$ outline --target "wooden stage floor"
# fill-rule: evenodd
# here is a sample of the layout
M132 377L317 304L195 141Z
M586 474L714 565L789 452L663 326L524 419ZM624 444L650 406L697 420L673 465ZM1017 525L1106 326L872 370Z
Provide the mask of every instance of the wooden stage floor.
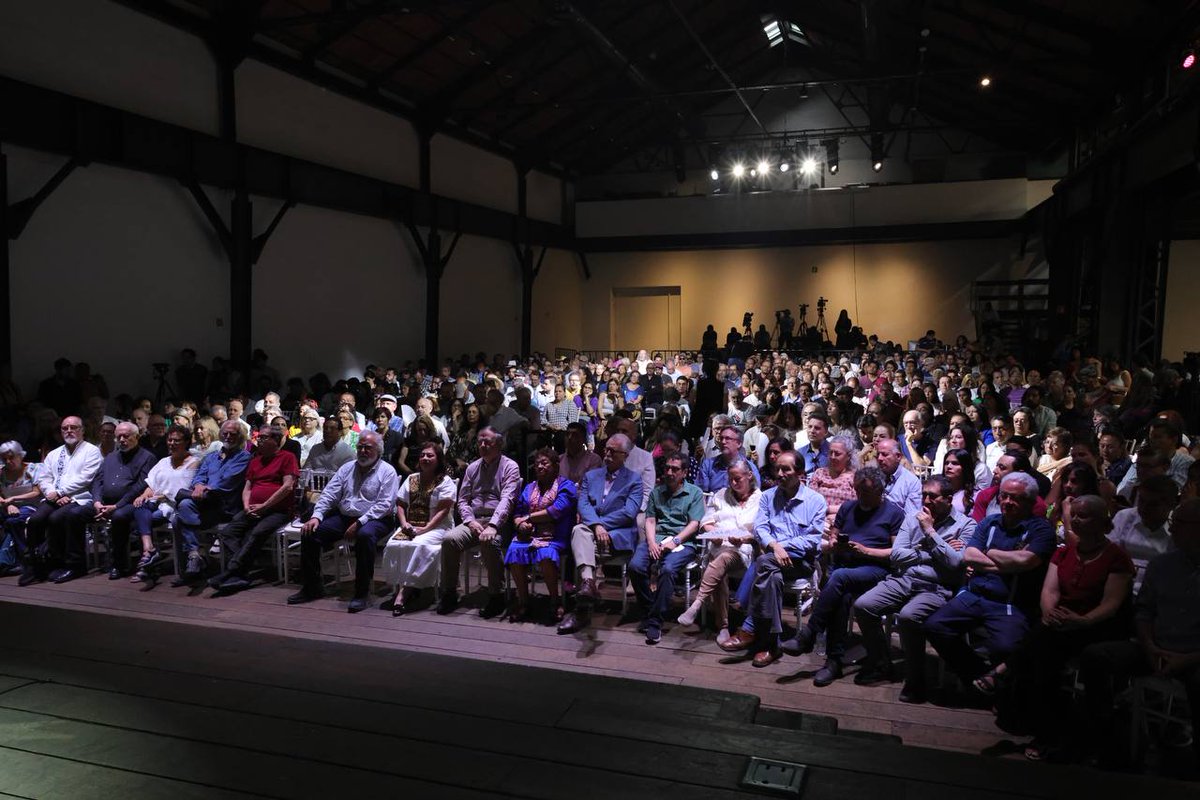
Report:
M811 686L816 657L788 660L759 671L746 663L731 664L710 638L669 626L659 646L645 646L630 624L617 627L615 614L574 636L558 636L551 627L482 620L467 607L445 618L426 610L396 619L378 608L349 616L344 600L330 598L297 608L285 605L290 588L267 585L223 599L163 584L152 590L95 575L60 586L17 587L13 577L0 581L0 797L111 797L112 788L132 788L146 797L319 797L347 788L403 790L411 797L711 797L733 797L749 753L810 764L804 797L845 797L847 791L916 797L1065 797L1091 789L1113 797L1150 789L1164 798L1184 787L1167 781L973 755L1003 739L987 711L899 704L898 686L856 687L848 677L823 690Z

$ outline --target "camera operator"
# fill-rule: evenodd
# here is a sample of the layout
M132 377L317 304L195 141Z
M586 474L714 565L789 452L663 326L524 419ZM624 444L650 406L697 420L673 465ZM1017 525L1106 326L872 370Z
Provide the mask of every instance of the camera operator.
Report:
M778 347L782 350L792 349L792 340L795 321L790 312L790 310L786 308L776 312L777 323L779 328L779 334Z
M758 329L753 336L753 343L756 350L762 351L769 350L771 346L771 335L764 324L760 324Z

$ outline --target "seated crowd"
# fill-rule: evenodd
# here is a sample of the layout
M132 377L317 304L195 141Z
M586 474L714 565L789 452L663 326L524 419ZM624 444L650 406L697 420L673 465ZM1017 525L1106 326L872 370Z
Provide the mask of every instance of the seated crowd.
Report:
M351 613L369 608L378 555L395 617L432 605L443 616L459 609L461 559L477 548L487 575L483 618L542 619L566 636L587 629L601 600L605 564L625 565L644 642L660 643L685 575L698 580L675 622L686 627L711 612L718 646L760 668L825 647L813 684L826 687L844 676L855 621L867 654L852 674L857 685L901 681L900 701L921 704L930 696L928 646L969 692L994 700L1002 726L1032 736L1026 756L1106 754L1115 691L1138 675L1155 674L1183 681L1194 721L1200 716L1200 468L1197 464L1196 378L1165 364L1157 373L1070 354L1044 372L1008 358L989 359L961 337L956 347L943 347L929 333L915 352L871 340L853 353L817 356L716 347L707 334L699 363L688 354L605 358L466 359L434 369L368 367L362 379L281 382L259 351L245 380L218 358L210 374L186 350L176 376L183 400L107 399L102 379L61 360L31 406L5 408L1 480L5 555L19 585L71 582L86 572L85 529L99 523L108 532L108 578L147 581L166 559L156 546L155 527L172 529L183 579L228 594L252 588L262 548L281 530L298 529L301 586L287 601L299 605L324 596L321 554L343 541L356 563ZM1085 699L1082 717L1067 707L1061 678L1068 661L1077 665ZM814 596L810 613L793 630L783 612L786 593L806 588ZM546 604L529 594L534 571L545 580ZM224 555L218 566L205 548L214 534ZM899 634L901 660L893 659L889 631ZM230 391L230 382L253 385L257 391Z

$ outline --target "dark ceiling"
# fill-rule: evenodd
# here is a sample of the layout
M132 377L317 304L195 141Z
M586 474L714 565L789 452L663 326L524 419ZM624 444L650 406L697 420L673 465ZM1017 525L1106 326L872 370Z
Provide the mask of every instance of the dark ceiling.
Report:
M1148 85L1175 64L1200 23L1197 0L796 0L792 2L741 0L199 0L124 0L128 5L208 34L243 25L250 38L252 56L399 113L430 130L442 130L488 147L526 165L575 174L603 172L638 150L717 141L728 128L708 114L732 102L745 112L739 131L764 129L754 110L766 91L797 91L795 75L840 82L851 89L870 123L847 121L846 134L891 133L922 118L977 135L1008 150L1039 158L1067 149L1080 130L1148 102ZM762 25L772 17L796 24L808 40L770 47ZM993 80L986 90L978 84L984 74Z

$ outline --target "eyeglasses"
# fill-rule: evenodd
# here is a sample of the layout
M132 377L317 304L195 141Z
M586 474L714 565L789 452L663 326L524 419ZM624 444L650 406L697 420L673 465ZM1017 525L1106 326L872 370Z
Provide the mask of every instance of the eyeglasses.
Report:
M82 425L62 425L60 429L65 432L68 431L75 431L82 430Z
M948 497L953 495L946 494L939 492L933 492L921 491L921 498L926 498L937 499L943 497Z

